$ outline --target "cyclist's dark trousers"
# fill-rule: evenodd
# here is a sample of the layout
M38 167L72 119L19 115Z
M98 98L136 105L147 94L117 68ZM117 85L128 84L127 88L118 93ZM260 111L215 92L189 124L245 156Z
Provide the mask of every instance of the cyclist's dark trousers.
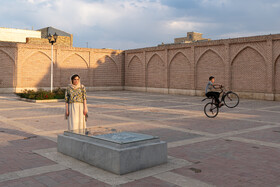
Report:
M220 93L218 92L207 92L206 95L208 97L214 97L215 98L215 102L219 104L220 103L219 99Z

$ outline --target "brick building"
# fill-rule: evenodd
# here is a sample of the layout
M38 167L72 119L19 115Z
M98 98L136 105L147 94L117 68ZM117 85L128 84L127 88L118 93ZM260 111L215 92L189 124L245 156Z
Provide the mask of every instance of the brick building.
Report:
M32 38L36 38L40 39L41 37L41 33L40 31L28 30L21 29L5 28L0 27L0 41L9 42L19 42L24 43L26 42L26 38L28 37Z
M73 37L69 36L60 36L57 43L54 47L54 87L65 87L69 82L69 78L72 74L77 73L81 75L82 83L90 90L108 90L119 89L179 94L196 95L203 95L204 89L210 75L216 76L216 81L224 85L229 89L238 92L241 97L250 98L272 100L280 100L280 34L269 35L200 42L176 44L122 51L118 50L104 49L77 48L72 46ZM50 88L50 79L51 47L46 38L27 38L25 43L11 42L0 42L0 92L17 92L23 89ZM44 31L49 32L45 27Z
M238 92L241 97L270 100L280 100L280 33L273 35L269 35L219 40L181 44L160 45L156 47L152 47L125 51L125 90L131 90L192 95L203 95L208 78L212 75L216 77L216 81L224 85L229 89Z
M204 38L202 37L202 33L192 32L187 32L187 37L185 37L175 38L174 41L175 44L184 43L202 42L203 41L210 41L210 39L206 38Z
M70 76L77 72L81 77L82 83L86 86L88 90L109 89L123 89L123 67L124 57L123 52L119 50L103 49L77 48L72 46L73 44L73 36L65 32L49 27L36 32L42 33L42 38L37 38L26 36L26 42L19 42L1 41L0 44L0 92L2 93L19 92L24 89L35 89L39 88L50 89L50 85L51 45L45 35L57 33L57 34L61 34L54 45L54 87L66 87L69 83Z

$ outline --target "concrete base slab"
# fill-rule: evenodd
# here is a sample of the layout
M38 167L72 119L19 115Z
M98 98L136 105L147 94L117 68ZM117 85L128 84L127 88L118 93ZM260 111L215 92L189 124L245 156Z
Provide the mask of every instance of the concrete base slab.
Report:
M164 164L150 168L123 175L117 175L107 171L98 168L93 166L86 163L65 155L58 152L56 148L51 148L47 149L44 149L32 151L55 162L61 165L71 169L79 172L85 175L111 185L119 185L123 184L148 177L152 176L169 171L183 167L192 165L193 163L187 161L183 159L180 159L169 156L166 164Z
M125 132L102 135L94 136L88 136L67 131L62 135L58 135L58 151L64 154L85 162L108 171L121 175L162 164L167 163L167 143L162 141L157 137L135 133Z

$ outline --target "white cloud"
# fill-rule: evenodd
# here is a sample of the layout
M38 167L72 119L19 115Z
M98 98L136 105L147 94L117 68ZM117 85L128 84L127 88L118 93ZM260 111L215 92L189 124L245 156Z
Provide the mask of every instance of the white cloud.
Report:
M231 33L226 33L219 36L221 38L235 38L244 37L253 36L262 35L266 35L269 33L265 32L233 32Z
M280 16L279 9L279 2L276 0L254 0L256 1L232 0L10 0L8 1L0 1L0 20L3 27L23 28L24 29L33 27L37 29L49 26L52 26L70 33L74 34L74 45L81 47L85 47L87 41L91 47L104 48L102 47L127 49L128 48L150 46L156 45L162 42L167 43L172 41L174 37L185 36L186 32L193 31L202 33L207 37L218 39L221 37L231 38L252 35L274 33L280 30L279 22L277 18Z
M48 1L50 0L27 0L28 3L37 4L43 3Z
M232 1L229 0L202 0L201 3L202 5L207 6L212 6L221 7L227 5Z
M166 21L166 27L165 29L169 30L173 30L173 32L175 31L179 32L184 31L193 31L201 29L201 28L206 26L207 24L208 23L203 23L191 21L177 20L169 20L171 21Z

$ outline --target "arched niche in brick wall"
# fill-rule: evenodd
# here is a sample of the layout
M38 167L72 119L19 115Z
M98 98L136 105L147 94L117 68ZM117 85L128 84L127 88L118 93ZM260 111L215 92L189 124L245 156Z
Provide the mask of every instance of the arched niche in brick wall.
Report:
M77 74L79 75L81 79L81 83L86 86L89 86L90 81L89 80L88 73L89 70L87 62L79 55L75 53L67 57L63 62L59 64L60 72L60 86L68 86L66 85L70 84L70 78L73 74Z
M280 55L279 55L275 63L275 89L276 93L280 93Z
M267 79L266 70L266 66L264 57L255 49L249 46L248 46L239 51L239 52L235 57L232 62L231 66L232 74L232 89L238 91L246 91L261 92L265 92L266 90L266 77Z
M165 86L166 75L165 70L165 65L163 61L158 54L154 54L150 59L147 65L147 86L149 87L160 88L164 88Z
M217 83L224 85L225 81L225 66L223 60L217 52L212 50L213 49L208 49L201 55L196 64L196 89L204 90L208 81L210 76L214 76Z
M114 59L107 55L98 60L96 65L94 68L94 77L93 82L94 86L121 86L121 75L116 62L115 63Z
M51 59L44 53L40 51L37 51L32 54L24 61L22 65L19 69L19 78L20 82L17 83L19 87L50 87L50 71Z
M173 89L190 89L191 87L191 66L190 62L186 56L181 52L179 52L175 54L175 55L172 59L169 66L169 72L170 80L169 87Z
M14 61L6 52L0 49L0 75L1 73L0 82L0 88L9 88L13 87L14 71L15 62Z
M145 85L145 79L144 66L139 57L135 55L130 61L128 64L126 72L126 80L125 82L126 86L144 87Z

